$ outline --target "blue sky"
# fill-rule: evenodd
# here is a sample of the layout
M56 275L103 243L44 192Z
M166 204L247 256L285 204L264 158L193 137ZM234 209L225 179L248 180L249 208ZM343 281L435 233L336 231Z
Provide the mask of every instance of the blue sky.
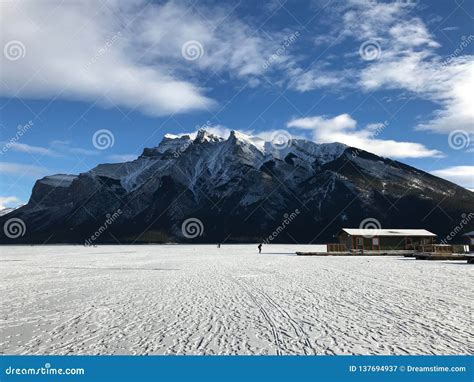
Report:
M27 202L36 179L49 174L85 172L100 163L131 160L148 147L157 146L165 133L193 133L200 125L224 136L233 129L270 139L282 131L293 137L302 137L323 143L338 141L398 160L451 180L470 189L474 188L473 144L474 112L471 99L474 87L473 33L474 1L372 0L245 1L237 2L190 1L148 2L139 0L119 2L110 0L74 2L1 2L0 132L0 208Z

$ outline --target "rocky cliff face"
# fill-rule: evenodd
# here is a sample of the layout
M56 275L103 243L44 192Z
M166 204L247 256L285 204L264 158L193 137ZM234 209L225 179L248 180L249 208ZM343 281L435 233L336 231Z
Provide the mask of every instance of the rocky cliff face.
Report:
M31 243L84 242L94 235L93 243L194 242L246 242L263 240L278 229L273 242L303 243L331 241L341 227L358 227L364 218L370 217L378 220L382 228L425 228L443 236L450 232L466 214L474 211L474 193L454 184L404 164L337 143L320 144L297 139L275 148L271 143L233 131L227 140L201 129L195 137L166 135L158 147L144 149L143 155L131 162L100 165L88 172L77 175L52 175L36 181L28 204L0 218L0 224L5 225L10 218L20 219L26 227L22 235L1 235L2 243ZM194 221L192 228L197 230L190 233L182 225ZM462 229L473 230L472 221Z

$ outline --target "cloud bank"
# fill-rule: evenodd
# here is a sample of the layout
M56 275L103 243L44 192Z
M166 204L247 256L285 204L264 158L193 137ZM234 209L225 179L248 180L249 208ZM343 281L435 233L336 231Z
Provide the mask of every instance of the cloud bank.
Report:
M41 2L27 1L1 3L2 25L1 43L6 52L2 57L2 84L0 92L1 96L37 99L49 99L60 98L93 102L103 106L137 109L144 113L154 116L211 108L216 102L206 95L206 82L198 76L226 73L234 77L255 83L263 72L266 58L270 56L279 39L257 31L233 15L233 9L214 5L212 11L205 6L182 2L171 2L159 4L142 1L121 2L109 0L98 1L86 0L67 2L57 1ZM200 17L204 14L213 17Z
M406 158L439 157L443 155L440 151L428 149L422 144L411 142L402 142L378 138L384 129L389 128L388 122L370 124L362 128L359 128L356 121L348 114L342 114L335 117L317 116L293 119L287 123L287 127L299 129L308 130L315 141L321 143L341 142L350 146L365 150L381 156L395 158Z
M456 166L437 170L431 172L433 175L438 176L460 185L468 189L473 190L474 188L474 166Z

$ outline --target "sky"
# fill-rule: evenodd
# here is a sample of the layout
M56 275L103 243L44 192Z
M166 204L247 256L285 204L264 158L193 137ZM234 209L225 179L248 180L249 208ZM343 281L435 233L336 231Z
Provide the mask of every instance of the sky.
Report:
M340 142L403 162L454 182L469 189L474 189L474 107L471 99L474 89L474 1L379 0L215 1L147 1L137 0L45 1L1 1L0 11L0 208L16 206L27 202L36 179L57 173L74 174L87 171L99 164L132 160L141 154L144 148L157 146L165 133L178 134L194 132L201 126L223 137L231 130L238 130L270 140L280 136L309 139L319 143Z

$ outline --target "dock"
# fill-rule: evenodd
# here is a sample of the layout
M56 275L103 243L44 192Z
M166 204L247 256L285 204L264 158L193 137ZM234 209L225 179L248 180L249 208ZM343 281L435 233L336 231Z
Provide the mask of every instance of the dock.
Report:
M295 252L299 256L334 256L347 257L347 256L351 257L370 256L400 256L405 255L404 253L386 252L366 251L362 253L360 252Z
M425 253L409 251L397 251L383 252L371 251L357 252L339 251L337 252L296 252L296 255L301 256L315 256L326 257L330 256L337 257L353 257L370 256L374 257L387 256L402 256L408 258L414 258L417 260L440 261L452 260L459 261L467 261L468 264L474 264L474 254L451 254L429 253Z
M458 254L439 254L423 253L419 253L421 254L416 254L415 257L418 260L429 260L433 261L452 260L468 260L468 264L470 257L472 260L472 257L464 255Z

